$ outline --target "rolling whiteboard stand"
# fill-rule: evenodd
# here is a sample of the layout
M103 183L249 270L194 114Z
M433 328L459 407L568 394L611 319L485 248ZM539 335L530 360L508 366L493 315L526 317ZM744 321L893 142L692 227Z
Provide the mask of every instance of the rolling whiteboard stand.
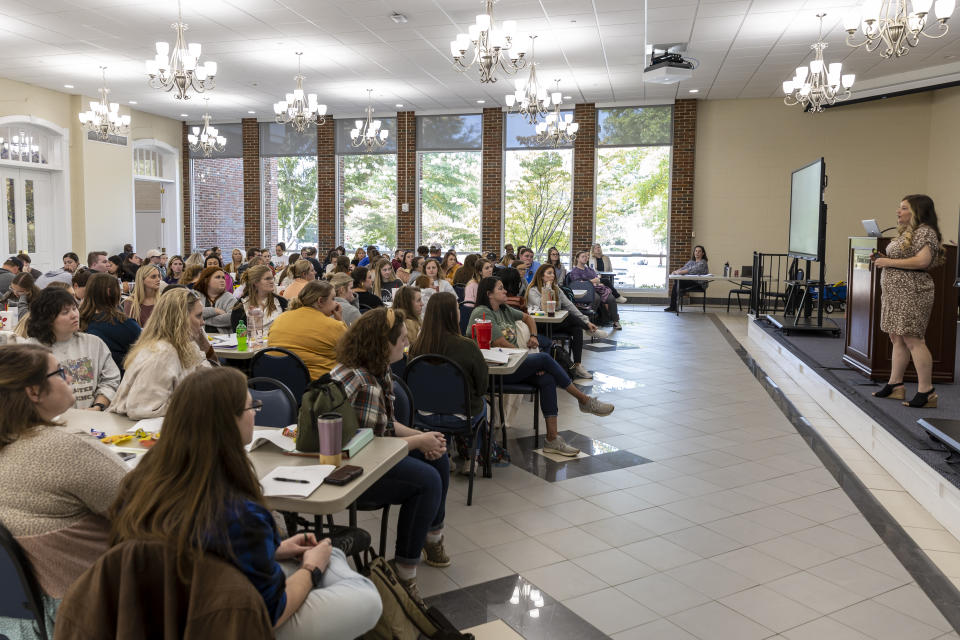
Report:
M786 304L783 317L767 314L766 319L785 334L807 332L827 332L839 337L841 328L834 320L823 317L825 293L825 251L827 206L823 199L823 193L827 183L824 159L820 159L793 172L791 179L790 232L788 255L806 261L805 278L787 282L800 298L794 314L792 305ZM808 279L813 261L819 262L819 277L815 280ZM818 295L817 314L813 315L813 297L815 291Z

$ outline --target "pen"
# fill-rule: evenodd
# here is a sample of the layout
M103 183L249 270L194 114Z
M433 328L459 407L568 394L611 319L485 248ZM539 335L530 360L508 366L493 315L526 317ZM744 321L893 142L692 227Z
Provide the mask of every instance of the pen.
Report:
M300 479L293 479L280 477L276 477L272 480L287 482L300 483L309 483L309 481Z

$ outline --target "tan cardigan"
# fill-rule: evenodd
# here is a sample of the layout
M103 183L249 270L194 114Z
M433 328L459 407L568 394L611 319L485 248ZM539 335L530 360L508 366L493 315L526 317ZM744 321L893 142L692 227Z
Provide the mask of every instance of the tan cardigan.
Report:
M160 341L149 347L138 352L133 361L129 363L112 404L107 411L124 415L135 420L164 416L170 398L177 384L194 369L211 365L206 360L196 343L191 341L189 346L192 356L190 365L185 367L181 363L176 351L171 343Z

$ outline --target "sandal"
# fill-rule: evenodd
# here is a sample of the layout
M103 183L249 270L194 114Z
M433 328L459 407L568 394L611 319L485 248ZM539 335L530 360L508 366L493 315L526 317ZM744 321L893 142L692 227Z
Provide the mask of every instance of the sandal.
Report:
M931 388L931 390L927 392L917 392L915 396L908 402L903 402L902 405L914 408L936 408L937 406L938 396L935 391L935 388Z
M892 384L888 383L880 390L873 393L872 396L880 398L887 398L903 400L905 397L905 388L903 382Z

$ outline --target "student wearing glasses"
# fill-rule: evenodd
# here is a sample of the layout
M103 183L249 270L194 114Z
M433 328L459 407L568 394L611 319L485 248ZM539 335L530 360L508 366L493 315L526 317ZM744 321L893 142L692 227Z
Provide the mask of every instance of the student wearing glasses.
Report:
M313 533L301 533L281 540L272 514L264 504L260 481L243 447L252 440L256 412L261 405L252 400L244 374L227 366L207 372L192 372L172 394L163 426L163 436L124 480L117 499L110 511L113 543L147 539L164 541L178 550L177 570L190 576L191 566L206 554L214 554L232 563L259 592L279 640L322 637L331 640L351 640L374 628L383 610L379 594L372 582L350 569L343 551L332 547L329 539L317 540Z
M88 436L72 433L54 419L75 405L71 376L48 349L38 345L19 344L0 346L0 468L0 520L23 549L40 586L48 636L52 638L55 612L70 585L109 548L109 522L105 516L117 495L128 468L112 450ZM0 636L15 638L35 638L32 621L0 617Z

